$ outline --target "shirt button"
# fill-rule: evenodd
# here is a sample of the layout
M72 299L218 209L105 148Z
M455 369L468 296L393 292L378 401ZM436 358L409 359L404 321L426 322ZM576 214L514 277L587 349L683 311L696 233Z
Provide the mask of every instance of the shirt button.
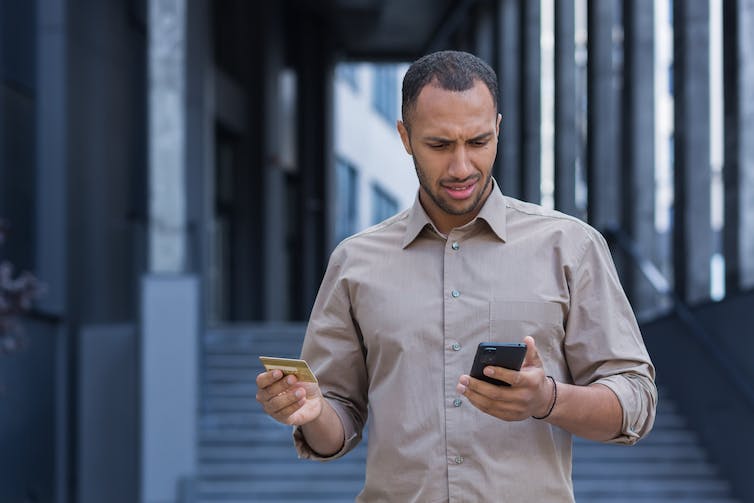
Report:
M456 464L462 464L464 462L464 458L461 456L456 456L454 460Z
M460 296L460 292L457 290L452 290L451 294L453 298L458 298Z
M454 351L459 351L461 349L461 345L460 344L456 342L457 343L453 343L451 347Z
M453 401L453 405L456 407L460 407L462 404L462 400L459 398L457 398Z
M458 250L460 247L459 243L457 242L453 242L451 246L453 250Z

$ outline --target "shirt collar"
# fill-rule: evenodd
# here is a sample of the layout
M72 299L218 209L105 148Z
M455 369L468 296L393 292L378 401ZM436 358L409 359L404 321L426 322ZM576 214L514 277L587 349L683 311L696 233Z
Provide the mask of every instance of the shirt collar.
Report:
M496 236L504 242L507 240L506 216L506 204L505 199L493 177L491 181L493 187L489 196L483 205L476 219L484 220ZM436 228L420 203L418 191L413 204L414 205L410 208L402 246L404 249L415 240L423 229L428 225Z
M506 201L494 177L492 180L493 187L490 195L478 214L477 218L486 221L493 233L503 242L507 241L507 234Z

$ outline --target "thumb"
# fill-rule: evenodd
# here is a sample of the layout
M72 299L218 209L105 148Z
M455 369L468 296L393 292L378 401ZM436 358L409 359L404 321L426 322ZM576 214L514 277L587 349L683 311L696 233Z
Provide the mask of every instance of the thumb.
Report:
M543 365L538 353L536 346L535 341L532 336L526 336L523 341L527 348L525 358L523 363L522 368L527 367L536 367L543 368Z

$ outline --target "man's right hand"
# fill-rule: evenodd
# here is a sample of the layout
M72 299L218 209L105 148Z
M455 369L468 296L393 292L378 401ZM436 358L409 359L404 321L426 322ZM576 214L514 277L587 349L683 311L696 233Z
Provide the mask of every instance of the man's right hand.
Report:
M317 383L299 382L294 375L283 376L282 371L276 370L260 373L256 379L257 389L256 399L263 407L265 412L273 418L282 423L290 425L303 425L315 420L321 415L324 404L324 399Z

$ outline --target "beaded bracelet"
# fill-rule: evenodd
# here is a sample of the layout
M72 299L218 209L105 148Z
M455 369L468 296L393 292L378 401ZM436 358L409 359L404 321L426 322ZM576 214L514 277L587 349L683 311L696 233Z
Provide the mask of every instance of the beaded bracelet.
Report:
M552 403L549 409L545 415L541 416L531 416L535 419L540 420L545 419L550 416L553 410L557 400L557 384L555 380L551 375L546 376L553 382L553 396Z

